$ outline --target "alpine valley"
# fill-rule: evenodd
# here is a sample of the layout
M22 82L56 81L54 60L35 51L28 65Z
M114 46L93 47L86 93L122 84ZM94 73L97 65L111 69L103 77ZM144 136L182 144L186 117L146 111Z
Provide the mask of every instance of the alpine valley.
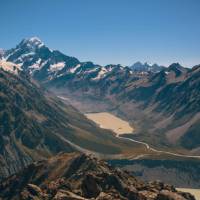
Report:
M126 66L110 64L103 66L89 62L81 62L77 58L66 55L57 50L51 50L37 36L28 39L24 39L14 48L7 50L0 50L0 177L1 181L0 188L0 198L5 199L97 199L181 199L195 199L190 194L179 192L172 186L161 182L144 182L136 179L132 175L137 176L146 181L159 179L177 187L189 187L196 188L200 187L200 159L200 65L189 68L185 68L178 63L173 63L168 67L152 64L138 62L130 66ZM133 128L133 133L118 135L111 130L104 129L86 117L85 113L99 113L102 112L110 113L128 122ZM108 160L109 165L98 159ZM87 174L83 175L83 170L87 170ZM124 169L130 172L124 172L120 170ZM113 169L117 166L121 169ZM20 179L23 173L24 179Z
M42 84L42 86L52 91L58 95L65 97L73 104L78 101L80 105L76 108L84 112L92 112L107 111L115 113L125 119L134 124L136 128L135 133L132 137L147 142L153 146L157 146L163 149L168 149L193 155L200 155L200 139L199 135L200 113L200 96L199 92L200 84L200 66L195 66L190 69L182 67L179 63L174 63L167 68L153 65L147 69L140 66L145 71L134 71L132 67L124 67L120 65L112 65L102 66L89 62L81 62L77 59L73 57L67 56L56 50L52 50L47 47L36 37L22 40L15 48L4 51L2 57L5 61L14 63L21 67L22 71L27 73L35 80Z

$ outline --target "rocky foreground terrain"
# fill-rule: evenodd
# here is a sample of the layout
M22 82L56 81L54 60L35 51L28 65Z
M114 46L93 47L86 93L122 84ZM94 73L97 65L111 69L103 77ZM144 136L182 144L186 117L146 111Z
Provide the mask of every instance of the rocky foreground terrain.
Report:
M106 163L91 156L87 156L83 154L75 153L67 153L65 154L61 154L48 160L40 161L32 164L19 173L4 180L0 183L0 198L3 200L47 200L51 199L58 200L81 200L85 199L112 200L190 200L196 200L191 194L177 191L173 186L158 181L145 183L137 179L126 171L123 171L117 168L113 168Z

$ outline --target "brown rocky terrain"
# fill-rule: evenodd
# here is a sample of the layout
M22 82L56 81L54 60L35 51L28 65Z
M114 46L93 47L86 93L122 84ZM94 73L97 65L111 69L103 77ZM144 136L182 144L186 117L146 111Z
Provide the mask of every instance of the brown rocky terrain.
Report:
M137 179L128 172L113 168L106 163L91 156L87 156L83 154L75 153L69 153L67 154L61 154L46 160L33 163L19 173L4 180L0 183L0 198L4 200L48 200L52 199L57 200L81 200L86 199L109 200L196 200L191 194L177 191L173 186L157 181L145 183Z

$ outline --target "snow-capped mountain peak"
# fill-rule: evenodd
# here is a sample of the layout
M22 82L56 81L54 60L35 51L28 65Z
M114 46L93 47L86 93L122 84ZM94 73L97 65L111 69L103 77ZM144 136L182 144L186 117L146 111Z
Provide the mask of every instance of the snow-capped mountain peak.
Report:
M24 45L26 45L28 47L35 48L39 48L45 45L44 44L38 37L33 37L29 38L23 39L21 43L19 44Z
M27 39L23 39L16 47L6 51L4 58L7 61L12 62L19 65L23 71L27 72L36 79L43 81L47 81L51 80L52 81L58 79L70 78L79 79L79 78L97 82L107 77L115 76L115 77L119 74L126 74L130 75L131 73L127 72L127 68L120 65L112 65L103 66L95 64L91 62L81 62L77 59L73 57L64 54L56 50L52 51L37 37L32 37ZM129 68L128 71L132 71Z
M27 38L22 40L16 47L6 51L5 52L3 56L5 60L18 64L22 66L22 68L24 68L24 64L27 63L26 65L30 65L31 66L41 58L41 56L42 54L44 58L45 56L43 55L48 55L50 51L48 47L46 47L42 41L37 37L30 37L32 38Z

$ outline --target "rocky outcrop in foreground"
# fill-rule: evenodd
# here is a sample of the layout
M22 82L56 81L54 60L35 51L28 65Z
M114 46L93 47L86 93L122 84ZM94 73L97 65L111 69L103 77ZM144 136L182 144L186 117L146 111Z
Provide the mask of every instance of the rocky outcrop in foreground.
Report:
M178 192L173 186L157 181L153 182L145 183L137 179L127 172L122 170L113 168L103 161L101 161L91 156L75 153L71 153L69 154L61 154L48 160L36 162L30 165L21 172L6 179L0 183L0 199L5 200L51 200L49 199L58 200L81 200L85 199L108 200L184 200L195 200L195 198L189 193Z

